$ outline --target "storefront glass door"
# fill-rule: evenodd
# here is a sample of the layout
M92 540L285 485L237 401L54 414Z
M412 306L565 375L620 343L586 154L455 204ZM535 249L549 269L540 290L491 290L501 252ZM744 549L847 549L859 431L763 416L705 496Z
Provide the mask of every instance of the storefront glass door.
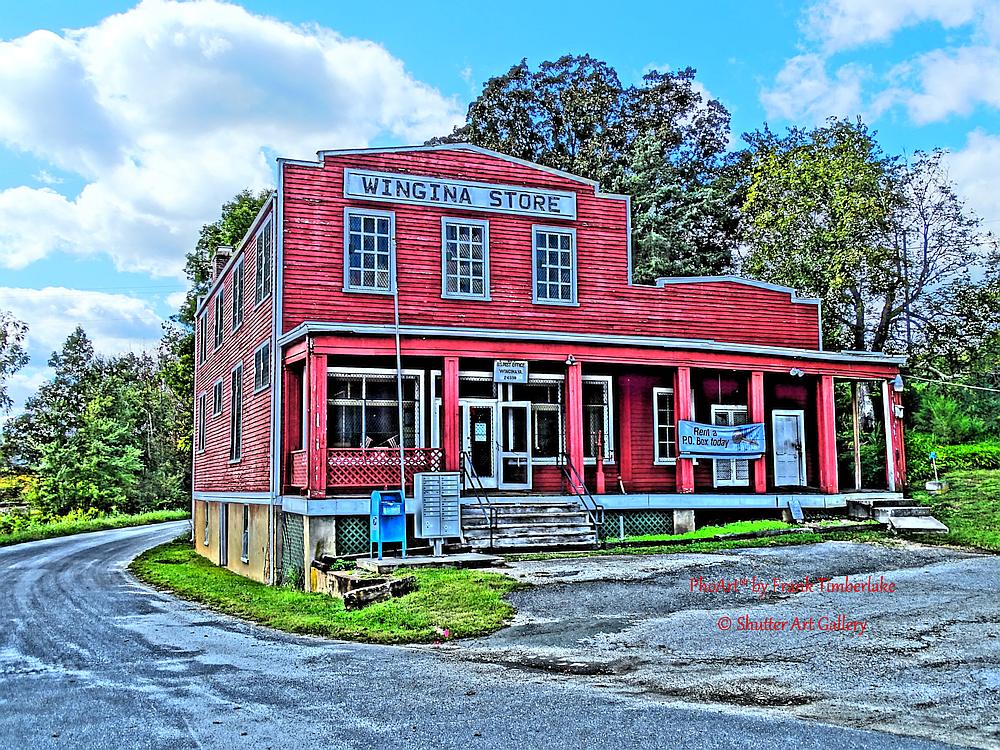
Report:
M531 466L531 442L530 427L531 402L501 402L500 406L499 477L499 488L504 489L530 489L532 481Z
M460 402L462 417L462 449L465 454L467 463L465 468L473 470L484 488L497 488L497 463L498 442L496 433L497 413L497 401L474 399L464 399Z

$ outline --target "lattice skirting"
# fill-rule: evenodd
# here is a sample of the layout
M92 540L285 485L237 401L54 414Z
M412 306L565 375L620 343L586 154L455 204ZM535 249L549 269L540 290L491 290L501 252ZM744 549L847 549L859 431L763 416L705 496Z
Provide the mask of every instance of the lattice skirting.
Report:
M673 512L669 510L641 510L639 511L605 511L601 534L602 540L616 540L628 537L657 534L673 534Z
M336 555L345 555L365 553L370 550L369 517L365 516L344 516L336 518L335 537Z

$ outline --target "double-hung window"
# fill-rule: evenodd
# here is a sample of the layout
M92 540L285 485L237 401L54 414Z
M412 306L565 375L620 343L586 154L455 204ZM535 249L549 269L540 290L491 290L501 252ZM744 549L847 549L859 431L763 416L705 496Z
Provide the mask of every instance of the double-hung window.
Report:
M256 392L264 389L268 387L270 383L270 341L265 341L256 349L254 357L254 391Z
M212 416L217 416L221 414L223 403L222 405L223 397L223 382L221 378L213 383L213 403Z
M259 304L271 294L273 282L273 271L272 262L273 252L272 225L270 219L256 236L255 249L255 305Z
M206 428L207 394L203 393L198 396L197 434L197 439L196 448L198 453L203 453L206 448Z
M591 378L584 378L582 384L584 428L584 455L586 459L596 458L598 441L600 441L602 458L609 461L613 459L612 409L611 398L611 378L595 376Z
M242 505L243 513L242 537L241 552L241 561L245 563L249 563L249 550L250 524L249 519L250 513L248 504Z
M235 332L243 322L244 310L244 292L245 282L244 259L241 257L235 266L232 276L232 312L231 316L232 328Z
M394 213L380 211L345 209L344 289L348 291L392 292L395 274L394 231Z
M677 455L676 434L676 425L674 417L674 394L672 388L655 387L653 392L654 448L654 464L674 464Z
M210 517L211 505L207 500L204 504L203 542L203 544L207 546L210 542Z
M241 362L231 372L231 404L230 427L230 453L229 458L230 462L238 462L241 458L242 430L242 401L243 389L242 384L243 366Z
M443 253L442 266L442 296L446 298L458 298L489 299L489 244L488 221L442 218L442 249Z
M540 303L575 305L577 301L576 235L574 230L565 228L533 226L533 302Z
M217 349L222 346L224 334L224 288L221 284L214 299L214 348Z
M207 312L203 312L198 318L198 329L197 333L198 343L198 364L201 365L206 361L207 355Z

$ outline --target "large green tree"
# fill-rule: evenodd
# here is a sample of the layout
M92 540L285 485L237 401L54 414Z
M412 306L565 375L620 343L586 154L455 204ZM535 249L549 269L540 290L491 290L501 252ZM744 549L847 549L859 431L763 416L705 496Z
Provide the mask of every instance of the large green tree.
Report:
M28 329L26 324L12 316L9 312L0 310L0 413L9 413L13 403L7 391L7 384L10 377L25 366L28 362L29 358L23 346L24 339Z
M967 209L949 181L940 152L918 153L908 160L884 154L873 132L861 121L835 120L811 130L794 128L780 136L767 129L745 136L751 147L744 156L743 242L746 252L741 269L750 276L790 286L824 301L824 343L830 348L909 351L917 338L925 337L935 309L950 304L969 281L969 271L984 240L979 220Z
M729 136L729 114L717 100L705 101L695 84L695 70L688 68L672 72L649 71L639 85L624 86L613 67L588 55L567 55L532 69L525 60L485 84L481 95L470 104L465 125L430 143L467 142L594 180L606 191L632 195L633 263L635 281L650 282L658 276L720 273L730 269L738 222L738 200L724 160Z

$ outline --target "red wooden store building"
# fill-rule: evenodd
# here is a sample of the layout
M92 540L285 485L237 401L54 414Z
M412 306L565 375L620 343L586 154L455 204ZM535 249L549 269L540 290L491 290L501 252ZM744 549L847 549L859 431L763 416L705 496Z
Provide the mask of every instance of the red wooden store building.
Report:
M773 513L795 501L805 508L844 508L859 482L838 472L834 382L865 381L881 390L888 470L879 491L897 494L905 478L897 356L822 350L819 301L801 298L791 289L733 277L667 278L646 286L632 283L629 198L603 193L589 180L469 145L320 152L316 162L279 159L278 188L239 247L216 255L212 286L200 304L196 336L196 416L193 499L197 548L212 559L259 580L303 580L315 555L366 551L370 491L399 486L401 438L408 494L417 471L462 471L470 537L484 507L518 510L523 528L537 524L553 541L670 530L700 509L757 509ZM685 421L714 425L764 424L763 450L748 458L683 458L678 426ZM602 528L595 528L596 507L604 511Z

